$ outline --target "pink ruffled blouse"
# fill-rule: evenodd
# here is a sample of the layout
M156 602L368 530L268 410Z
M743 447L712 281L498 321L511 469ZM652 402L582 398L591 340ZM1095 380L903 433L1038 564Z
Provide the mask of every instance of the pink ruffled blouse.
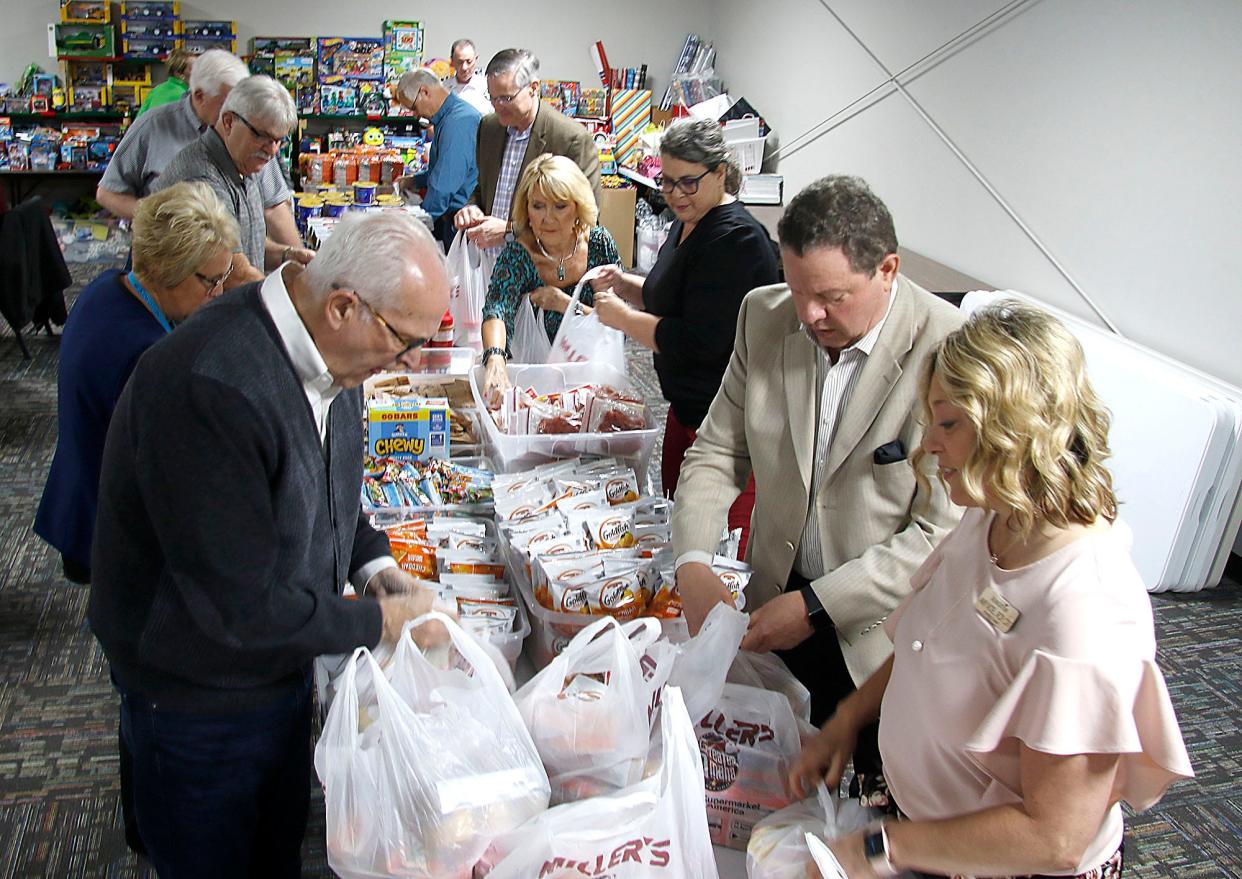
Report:
M972 508L911 578L913 591L887 619L886 630L894 644L894 668L882 704L879 741L890 792L912 820L931 820L963 815L995 805L1022 802L1018 741L1039 752L1062 755L1097 753L1122 755L1113 794L1140 811L1156 803L1173 781L1194 776L1162 674L1156 664L1151 603L1130 557L1131 531L1119 521L1108 530L1089 534L1032 564L1013 571L999 569L989 558L987 536L993 513ZM1098 866L1115 851L1122 837L1122 813L1113 805L1075 873ZM975 603L989 586L1021 614L1004 634L975 610Z

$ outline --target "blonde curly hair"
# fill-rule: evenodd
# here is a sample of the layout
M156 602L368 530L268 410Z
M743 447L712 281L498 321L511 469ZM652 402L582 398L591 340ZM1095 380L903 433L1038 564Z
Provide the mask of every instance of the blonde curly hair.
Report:
M205 183L196 181L178 183L140 200L134 213L132 246L133 268L140 278L148 279L165 288L175 287L200 268L202 264L221 250L236 250L239 242L239 229L236 219L229 213L213 190Z
M578 237L585 238L598 219L598 211L590 182L576 163L567 157L545 153L532 160L521 176L514 198L512 216L515 229L520 233L530 229L528 203L534 190L539 189L546 198L573 203L579 224L577 230Z
M963 411L974 428L977 442L960 472L963 489L978 506L1002 505L1012 511L1010 525L1024 537L1040 519L1058 528L1116 518L1118 508L1110 473L1102 464L1109 456L1108 436L1110 416L1090 384L1080 343L1058 320L1046 312L1013 300L1005 300L975 312L960 328L944 339L929 358L922 376L923 417L930 423L929 388L933 376L937 376L949 402ZM917 479L927 488L927 479L920 465L926 453L920 447L912 457Z

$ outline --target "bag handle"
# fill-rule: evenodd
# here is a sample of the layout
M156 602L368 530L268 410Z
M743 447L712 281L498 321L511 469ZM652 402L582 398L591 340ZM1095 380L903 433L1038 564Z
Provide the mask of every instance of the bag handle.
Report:
M448 633L452 644L469 664L475 673L476 680L483 684L496 685L508 693L508 689L490 657L468 633L451 617L439 611L430 611L414 619L408 621L402 626L401 637L401 648L417 650L421 658L421 651L409 634L412 629L429 622L438 621L444 625Z
M581 306L581 295L585 285L596 278L605 266L601 265L588 269L579 280L576 285L570 301L566 308L565 314L578 314Z

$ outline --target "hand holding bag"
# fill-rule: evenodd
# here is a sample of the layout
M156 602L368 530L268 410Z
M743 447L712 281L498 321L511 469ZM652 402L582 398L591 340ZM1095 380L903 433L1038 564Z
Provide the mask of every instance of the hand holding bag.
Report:
M576 286L546 362L551 363L594 361L606 363L624 375L626 368L624 350L624 334L617 330L604 326L593 311L589 314L583 314L580 302L581 293L586 283L596 277L599 271L599 267L586 272Z

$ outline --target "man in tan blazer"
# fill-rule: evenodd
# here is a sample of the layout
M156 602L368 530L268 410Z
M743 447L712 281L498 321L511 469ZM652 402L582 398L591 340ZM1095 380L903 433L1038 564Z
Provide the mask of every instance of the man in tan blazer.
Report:
M898 274L897 237L888 210L860 178L827 177L810 185L792 200L778 227L787 284L759 288L747 294L739 314L734 352L720 388L682 466L673 521L678 584L692 632L716 603L729 600L729 592L705 563L719 540L729 506L754 471L756 494L748 559L755 570L745 593L751 624L742 648L758 651L777 650L812 693L812 721L822 724L840 700L879 667L892 649L880 623L909 591L909 577L960 515L932 475L930 492L919 491L907 457L921 441L919 383L928 352L962 321L959 312ZM879 762L873 739L856 754Z
M488 64L486 76L494 113L483 117L479 127L477 145L478 185L468 204L456 213L454 228L470 230L469 237L482 247L498 247L512 230L511 205L522 172L533 159L545 153L566 156L578 165L591 183L597 204L601 198L598 153L593 139L582 125L564 116L540 99L539 60L526 49L505 49L495 55Z

